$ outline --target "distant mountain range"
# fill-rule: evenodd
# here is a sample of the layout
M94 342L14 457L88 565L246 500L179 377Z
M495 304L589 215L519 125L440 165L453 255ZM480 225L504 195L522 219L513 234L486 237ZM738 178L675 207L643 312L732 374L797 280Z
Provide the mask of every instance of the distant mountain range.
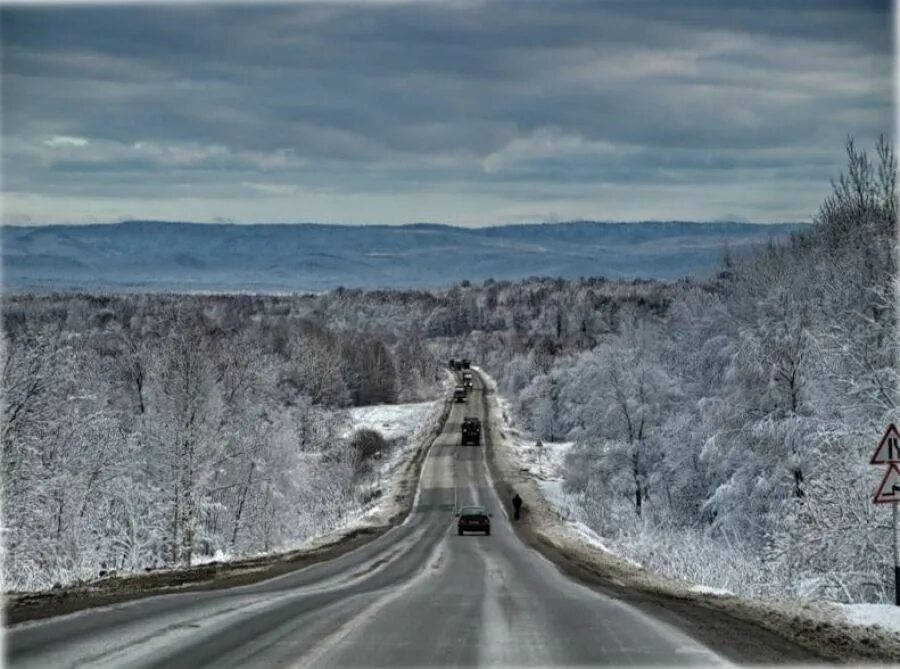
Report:
M537 276L669 279L710 273L719 265L726 247L737 255L771 239L782 239L806 224L777 224L666 222L615 223L581 222L512 225L474 229L432 224L393 226L348 226L311 224L247 225L141 221L105 225L5 226L1 230L4 291L99 291L122 292L149 291L322 291L337 287L386 288L438 287L462 280L509 279Z

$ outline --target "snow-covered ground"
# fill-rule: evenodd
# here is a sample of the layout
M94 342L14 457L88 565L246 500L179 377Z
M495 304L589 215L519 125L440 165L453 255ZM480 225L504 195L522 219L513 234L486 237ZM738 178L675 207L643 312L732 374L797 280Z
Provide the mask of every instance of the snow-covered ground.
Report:
M533 438L515 426L514 411L510 402L501 396L497 399L503 415L506 433L509 437L509 443L523 471L529 472L536 481L538 488L555 513L562 519L568 529L586 543L605 552L616 555L637 567L642 567L639 563L610 549L607 541L578 518L577 510L572 499L563 489L563 466L566 455L573 445L573 442L547 442Z
M349 436L354 430L366 428L376 430L389 440L400 439L408 444L412 442L411 438L424 423L425 419L436 402L419 403L354 407L348 411L349 417L348 424L344 431L344 436Z
M391 405L376 405L356 407L347 410L345 423L339 431L341 437L348 440L358 429L371 429L380 433L390 444L389 454L376 465L374 477L368 486L369 490L380 489L382 494L375 496L353 513L349 514L340 525L323 533L313 535L304 539L285 543L273 551L236 556L224 551L217 551L214 556L198 556L191 561L193 566L217 562L227 562L237 558L260 557L270 554L312 548L333 541L335 537L359 528L385 524L399 509L395 494L400 486L409 482L405 481L404 470L415 452L424 442L440 416L443 399L433 401Z
M502 421L501 428L505 437L502 441L506 444L520 472L531 477L549 507L562 521L564 530L570 537L591 548L616 557L649 575L656 569L652 564L643 565L627 555L627 551L615 547L614 542L599 535L579 519L579 512L574 499L563 490L563 466L566 455L573 445L569 442L558 443L540 442L519 428L511 402L498 394L497 401ZM821 603L815 606L808 602L803 608L804 615L849 626L863 634L879 629L886 633L900 635L900 607L886 604L847 604ZM689 593L717 598L735 598L736 594L729 589L706 583L689 582L681 586ZM772 601L771 605L795 614L801 610L790 603ZM488 384L496 389L496 383L480 369Z
M395 495L402 485L409 485L406 467L416 450L423 445L430 432L440 418L443 402L442 398L434 401L391 405L374 405L350 408L346 414L346 421L339 433L342 438L349 439L356 430L363 429L377 430L390 444L389 455L378 463L375 476L369 485L369 489L382 489L382 494L373 497L354 512L349 514L340 525L323 533L313 535L301 540L287 542L273 551L236 555L220 550L210 556L194 556L191 565L196 566L217 562L228 562L236 559L263 557L287 551L310 549L334 541L336 537L360 528L385 524L401 509Z
M887 631L900 635L900 607L890 604L841 604L836 606L837 613L847 622L854 625L866 627L877 626Z
M343 435L348 438L358 429L371 429L380 433L391 445L388 455L376 466L376 476L371 486L382 490L382 494L366 505L360 516L351 522L351 526L385 523L398 510L395 500L395 489L404 482L400 480L402 471L412 455L422 444L440 416L443 400L436 401L405 404L357 407L349 410L349 419Z

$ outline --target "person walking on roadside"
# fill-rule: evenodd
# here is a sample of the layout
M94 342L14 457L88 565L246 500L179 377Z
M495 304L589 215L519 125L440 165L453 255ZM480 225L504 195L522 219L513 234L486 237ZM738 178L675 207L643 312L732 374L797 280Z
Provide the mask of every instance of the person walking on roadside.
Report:
M520 520L521 508L523 503L522 499L517 492L512 499L512 503L514 510L514 520Z

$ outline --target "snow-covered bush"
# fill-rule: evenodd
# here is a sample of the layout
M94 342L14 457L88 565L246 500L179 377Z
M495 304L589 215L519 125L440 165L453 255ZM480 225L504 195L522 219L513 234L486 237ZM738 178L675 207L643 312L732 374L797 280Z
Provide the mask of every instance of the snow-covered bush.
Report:
M292 313L293 299L241 296L20 296L4 301L2 440L5 588L35 590L97 577L102 572L129 572L208 561L216 555L247 555L292 545L336 527L360 509L360 463L385 447L381 440L352 443L341 436L346 405L361 401L394 401L406 361L395 356L409 354L412 369L432 369L432 376L419 374L410 395L437 392L438 364L413 336L334 332L319 322Z

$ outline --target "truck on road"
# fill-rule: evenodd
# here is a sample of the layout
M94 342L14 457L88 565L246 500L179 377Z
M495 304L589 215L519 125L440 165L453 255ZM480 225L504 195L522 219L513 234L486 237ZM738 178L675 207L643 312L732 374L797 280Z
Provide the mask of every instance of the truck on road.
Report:
M475 417L465 417L461 425L462 445L470 445L479 446L481 442L481 424L479 419Z
M455 402L466 402L467 392L466 388L463 386L456 386L454 390L453 397Z

